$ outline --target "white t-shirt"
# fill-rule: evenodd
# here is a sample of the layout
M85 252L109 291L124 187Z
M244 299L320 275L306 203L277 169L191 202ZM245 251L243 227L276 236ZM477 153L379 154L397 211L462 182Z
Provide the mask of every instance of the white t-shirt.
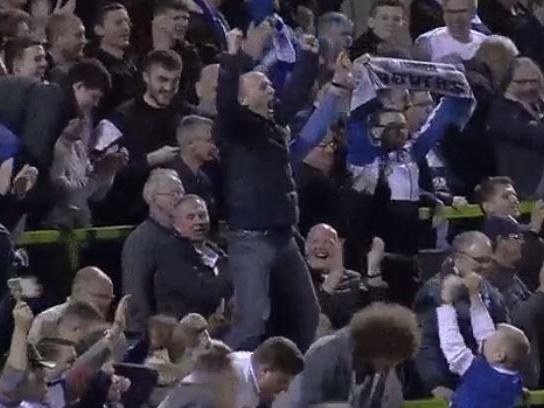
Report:
M232 363L239 377L239 386L237 394L236 403L236 408L256 408L259 404L259 391L257 381L252 367L251 360L252 352L235 352L230 354Z
M416 44L425 48L430 54L432 62L444 62L448 63L461 62L450 57L454 56L463 61L469 60L473 58L481 43L487 36L475 30L471 30L471 38L469 43L462 43L452 37L446 27L440 27L423 34L416 39Z

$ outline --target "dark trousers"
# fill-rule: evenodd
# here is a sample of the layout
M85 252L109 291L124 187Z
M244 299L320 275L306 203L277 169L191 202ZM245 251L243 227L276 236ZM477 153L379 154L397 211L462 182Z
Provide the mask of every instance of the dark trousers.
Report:
M313 341L318 323L319 307L307 267L290 229L257 231L239 230L231 232L228 241L229 265L234 281L236 305L233 326L224 341L235 349L252 350L258 346L265 334L270 316L275 315L274 319L279 325L274 324L273 334L286 336L296 343L301 350L305 351Z

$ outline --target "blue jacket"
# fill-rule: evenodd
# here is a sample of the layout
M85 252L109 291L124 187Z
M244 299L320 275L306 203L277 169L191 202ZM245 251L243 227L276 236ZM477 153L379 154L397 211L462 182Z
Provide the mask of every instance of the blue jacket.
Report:
M435 310L441 303L441 278L451 272L446 262L442 272L436 275L425 283L417 293L415 301L415 308L422 331L421 347L415 357L416 368L427 390L432 391L435 387L442 386L452 389L456 388L458 377L450 373L447 362L440 348L437 323ZM488 282L484 280L482 284L482 297L495 323L507 322L509 318L503 296ZM467 295L456 302L455 307L457 312L460 331L467 345L476 354L478 350L476 341L473 336L470 321L470 302Z

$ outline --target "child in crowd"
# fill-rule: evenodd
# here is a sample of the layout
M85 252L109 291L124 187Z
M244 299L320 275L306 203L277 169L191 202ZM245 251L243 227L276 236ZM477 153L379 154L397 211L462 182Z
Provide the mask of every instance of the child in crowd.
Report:
M500 324L495 328L489 313L480 296L480 276L473 273L462 279L456 276L451 276L445 279L442 285L442 305L436 309L439 331L440 346L452 372L461 376L461 381L453 397L451 408L503 408L514 407L521 397L523 392L522 379L519 369L529 353L529 341L523 332L517 328L507 324ZM464 290L464 285L468 290L471 304L470 313L474 336L481 348L481 355L475 356L465 343L459 329L454 303L460 292Z

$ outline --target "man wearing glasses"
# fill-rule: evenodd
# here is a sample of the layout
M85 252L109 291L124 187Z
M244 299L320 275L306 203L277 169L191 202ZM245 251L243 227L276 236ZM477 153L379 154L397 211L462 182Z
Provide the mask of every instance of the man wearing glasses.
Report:
M441 283L447 276L454 274L463 277L470 273L477 273L485 277L493 263L493 248L490 239L482 233L477 231L470 231L457 235L452 244L452 254L445 259L440 272L426 282L417 294L415 302L415 309L422 328L422 341L420 349L415 358L416 368L422 379L426 390L434 396L450 400L459 378L450 373L447 362L440 348L436 315L436 308L441 305ZM481 292L482 300L487 307L494 322L499 323L508 321L508 313L504 298L497 289L490 284L487 280L483 279L481 285ZM457 312L460 330L468 347L477 352L477 344L472 334L470 315L470 305L468 293L461 293L454 306Z

